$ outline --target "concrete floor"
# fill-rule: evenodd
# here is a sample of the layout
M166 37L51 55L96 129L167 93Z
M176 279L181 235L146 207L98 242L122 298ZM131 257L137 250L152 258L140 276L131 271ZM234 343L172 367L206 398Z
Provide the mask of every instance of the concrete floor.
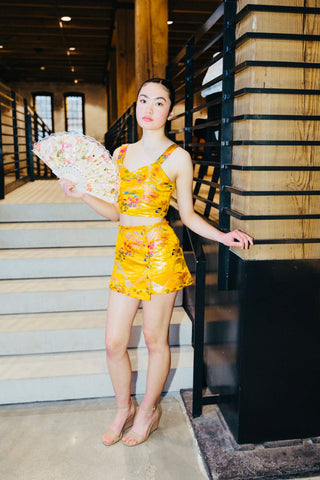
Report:
M117 409L113 398L4 406L0 407L0 436L1 440L0 461L0 480L7 480L206 480L207 476L200 456L179 395L171 393L162 399L163 414L159 429L151 435L147 442L135 448L128 448L120 442L112 447L105 447L100 440L102 434L111 421ZM320 480L320 477L313 477L313 480Z
M0 436L1 440L0 461L0 480L161 480L203 480L207 478L179 396L172 394L162 398L163 414L159 429L151 435L147 442L135 448L128 448L120 442L112 447L103 446L101 436L110 423L116 410L115 400L111 398L92 400L86 400L5 406L0 408Z

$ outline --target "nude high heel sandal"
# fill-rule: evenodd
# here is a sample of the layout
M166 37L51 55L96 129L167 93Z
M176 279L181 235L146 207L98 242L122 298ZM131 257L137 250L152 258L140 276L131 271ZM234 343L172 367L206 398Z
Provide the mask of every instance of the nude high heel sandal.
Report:
M136 407L131 398L131 402L129 407L121 408L117 409L120 410L129 410L129 413L132 409L132 407L134 407L133 412L129 414L129 415L126 419L121 431L119 435L118 435L110 428L108 428L108 429L102 437L102 441L104 445L109 446L113 445L121 440L123 435L124 431L129 428L133 426L134 419L136 412ZM108 442L107 438L112 440Z
M127 434L130 435L130 439L134 440L137 443L130 444L123 440L122 441L125 445L130 447L139 445L147 440L152 432L153 432L158 428L160 420L162 413L162 409L160 405L158 405L158 406L149 411L151 413L156 412L155 418L153 420L150 424L146 434L145 436L140 435L132 430ZM147 410L143 410L145 411L147 412Z

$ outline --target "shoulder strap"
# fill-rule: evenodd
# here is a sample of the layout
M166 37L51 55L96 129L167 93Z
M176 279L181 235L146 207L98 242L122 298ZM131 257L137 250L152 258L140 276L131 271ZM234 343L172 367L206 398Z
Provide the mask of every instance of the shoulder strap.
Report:
M159 163L162 164L171 153L177 148L178 148L178 145L174 143L172 143L164 152L159 158Z
M117 160L117 164L122 164L128 147L128 144L125 144L121 146L120 149Z

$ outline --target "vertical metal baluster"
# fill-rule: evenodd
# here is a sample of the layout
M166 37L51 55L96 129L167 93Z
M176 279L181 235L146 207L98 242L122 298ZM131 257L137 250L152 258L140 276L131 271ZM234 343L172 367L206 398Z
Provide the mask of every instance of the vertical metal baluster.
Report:
M186 59L185 88L185 141L184 148L191 153L191 148L189 145L192 141L193 112L191 111L193 107L193 78L194 62L193 58L194 52L194 36L189 41L186 46Z
M5 185L4 166L3 150L2 141L2 108L0 104L0 199L4 199L5 197Z
M221 164L220 183L221 187L220 194L219 223L220 229L225 232L229 231L230 227L230 217L225 213L225 209L230 208L230 193L223 188L231 184L231 170L223 166L232 163L232 146L230 143L233 137L233 125L227 121L233 114L234 73L232 73L235 63L235 52L233 47L235 39L235 30L236 0L224 0L224 36L223 59L222 110L221 141ZM218 289L227 290L229 286L229 268L230 258L229 248L221 244L219 246Z
M32 140L32 133L31 120L31 116L28 112L28 106L27 101L28 100L24 99L24 113L25 127L26 149L27 167L28 175L30 179L30 181L34 181L35 180L34 173L34 167L33 156L32 147L33 149Z
M202 391L203 387L203 375L204 361L203 357L204 353L204 326L205 304L205 285L206 263L204 256L203 258L197 258L196 263L196 274L195 297L195 307L194 330L193 342L194 348L193 384L193 394L192 417L199 417L202 413L202 399L203 395Z
M12 89L11 93L12 101L12 116L14 148L14 155L15 173L15 177L17 180L20 179L20 170L19 151L18 134L17 117L16 98L16 94Z

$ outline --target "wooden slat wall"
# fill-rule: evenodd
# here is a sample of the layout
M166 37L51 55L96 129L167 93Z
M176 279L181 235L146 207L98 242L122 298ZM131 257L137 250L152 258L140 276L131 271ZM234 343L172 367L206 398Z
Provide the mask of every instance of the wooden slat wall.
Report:
M316 120L243 119L234 121L233 140L300 141L320 141L320 121ZM320 166L320 145L234 145L233 150L233 164L245 166ZM269 61L320 63L320 42L307 40L247 39L236 49L236 66L248 60ZM320 115L320 96L315 94L282 94L250 93L236 97L234 104L234 115L258 114L269 115L300 115L315 116ZM320 68L294 68L270 66L259 67L253 66L244 69L235 75L235 91L246 88L320 89ZM320 171L240 171L234 170L232 174L232 186L245 191L300 191L320 190ZM293 195L242 196L231 194L231 209L246 215L292 215L319 214L320 195ZM252 11L238 23L236 35L238 39L247 32L257 32L320 35L320 14L265 12ZM304 219L242 220L231 217L231 228L239 228L252 234L257 240L280 239L311 239L320 237L320 219ZM246 252L240 253L243 259L269 259L320 258L320 243L285 243L287 244L258 245ZM238 12L247 4L276 5L306 7L320 7L320 0L305 1L301 0L271 1L261 0L251 1L239 0L238 5Z

